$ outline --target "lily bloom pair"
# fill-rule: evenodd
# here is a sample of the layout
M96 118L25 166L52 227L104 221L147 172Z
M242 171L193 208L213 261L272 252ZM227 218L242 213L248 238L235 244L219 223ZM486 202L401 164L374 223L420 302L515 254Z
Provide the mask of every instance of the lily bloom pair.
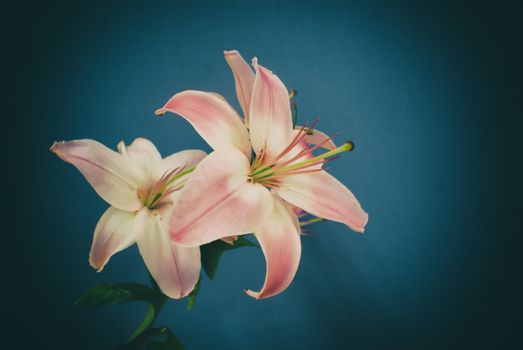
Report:
M92 266L100 270L113 254L136 242L146 265L164 293L173 298L183 297L191 291L197 281L200 267L199 246L216 240L254 232L266 258L266 278L260 291L246 290L247 294L258 299L277 295L289 286L297 270L301 254L300 227L296 211L300 209L318 217L343 223L358 232L363 232L368 217L352 193L341 183L325 171L323 164L333 156L352 149L351 142L337 148L329 137L310 126L293 128L288 90L276 75L253 60L252 69L237 51L226 51L225 57L234 75L237 95L243 112L243 118L218 94L199 91L185 91L175 95L155 114L174 113L186 119L214 150L208 155L200 151L184 151L162 159L155 147L147 140L137 139L128 148L120 143L118 154L93 141L83 140L54 144L51 149L63 159L78 168L102 198L112 205L100 220L96 228L90 258ZM322 148L326 153L314 156L313 151Z

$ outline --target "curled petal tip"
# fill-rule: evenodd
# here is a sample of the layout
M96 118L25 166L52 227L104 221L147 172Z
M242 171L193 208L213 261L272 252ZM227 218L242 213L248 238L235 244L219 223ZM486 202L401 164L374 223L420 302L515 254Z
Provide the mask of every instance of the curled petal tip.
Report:
M368 219L368 215L369 214L365 213L365 217L360 226L358 227L352 227L352 230L358 233L363 234L364 234L366 225L367 225Z
M256 298L254 299L258 300L260 299L259 294L258 292L255 292L249 289L244 289L244 292L251 297Z
M50 146L49 150L54 153L57 154L58 154L58 149L56 149L60 146L59 145L64 143L66 141L54 141L52 145Z
M369 217L367 213L366 214L366 215L361 227L361 231L358 232L362 234L363 234L365 230L365 228L368 222Z
M90 257L89 262L90 266L98 273L102 272L104 268L104 266L99 266L99 264L94 263L91 259Z
M154 114L157 116L162 116L168 111L163 108L161 108L156 110L155 110Z
M55 141L51 146L49 149L50 151L60 158L65 161L67 161L67 160L60 148L61 148L62 145L66 143L66 141Z

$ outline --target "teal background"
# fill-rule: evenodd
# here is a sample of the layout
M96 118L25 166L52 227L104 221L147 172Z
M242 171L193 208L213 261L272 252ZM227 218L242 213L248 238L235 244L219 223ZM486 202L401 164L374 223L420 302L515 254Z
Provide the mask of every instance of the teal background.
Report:
M246 296L242 290L262 286L265 266L261 252L245 248L225 254L214 282L204 279L194 310L185 312L185 301L170 302L159 320L176 333L188 349L382 349L518 348L521 344L520 227L518 168L521 158L517 143L520 127L511 123L521 119L521 77L519 8L509 2L339 2L323 1L177 2L21 2L5 7L3 64L5 77L3 133L6 185L2 285L6 349L110 349L124 341L143 316L146 307L137 303L86 311L73 308L71 303L84 291L99 282L147 282L145 267L135 247L115 255L101 275L90 269L87 259L95 224L107 206L74 168L47 151L54 140L92 138L114 148L121 139L128 143L141 136L151 139L164 155L190 148L210 149L185 121L171 116L157 118L152 113L177 91L196 89L219 92L237 108L233 79L221 53L226 49L238 49L247 59L255 56L282 79L288 87L297 89L301 122L321 116L318 128L328 133L339 132L338 143L351 138L357 149L331 164L331 172L352 189L371 218L363 237L336 223L318 223L304 240L301 264L293 284L282 295L258 302Z

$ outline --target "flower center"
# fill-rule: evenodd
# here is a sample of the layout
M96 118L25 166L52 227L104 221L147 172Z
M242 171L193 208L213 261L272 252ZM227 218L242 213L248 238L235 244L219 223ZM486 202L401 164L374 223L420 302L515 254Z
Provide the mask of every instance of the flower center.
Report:
M169 195L183 187L183 183L175 183L175 181L192 172L195 168L193 167L188 169L178 168L170 171L166 171L158 181L149 186L147 186L138 191L138 195L144 206L151 210L157 209L158 207L162 205L162 201Z
M310 134L317 121L310 127L303 126L299 132L287 147L275 157L270 160L265 160L263 152L252 162L249 178L252 183L258 183L270 188L277 187L280 183L282 178L286 176L321 171L323 171L322 165L327 162L336 159L338 154L354 150L354 144L351 140L338 147L316 156L312 156L312 152L331 140L327 138L313 147L309 147L303 140L306 134ZM290 157L289 152L299 146L301 149L294 155Z

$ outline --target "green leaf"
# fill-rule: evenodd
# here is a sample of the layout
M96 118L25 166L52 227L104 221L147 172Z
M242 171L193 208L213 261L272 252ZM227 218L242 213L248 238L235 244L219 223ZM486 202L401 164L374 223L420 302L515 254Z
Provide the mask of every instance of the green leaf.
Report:
M138 327L132 334L128 340L129 342L141 335L145 330L147 330L154 320L155 320L156 316L156 311L154 305L148 302L147 307L147 311L143 321L142 322Z
M155 300L154 304L147 303L147 309L146 314L142 322L132 334L126 343L118 348L120 350L136 350L140 349L143 344L147 339L147 338L155 329L151 327L156 319L159 313L169 298L160 291Z
M259 247L258 245L250 241L244 236L240 236L232 245L219 240L214 241L205 245L201 246L201 256L202 266L204 270L207 275L211 280L214 278L221 256L225 251L230 250L236 249L242 247Z
M188 311L192 309L196 300L199 290L201 281L201 274L194 288L190 293L188 296L187 306L186 310Z
M178 338L174 335L172 331L167 328L152 328L149 333L149 338L147 339L147 343L146 350L183 350L184 348L182 344Z
M155 294L152 289L145 285L134 283L122 283L118 284L101 284L90 289L81 296L74 304L75 306L80 307L90 308L108 305L118 304L136 301L148 301L153 302L155 299Z

